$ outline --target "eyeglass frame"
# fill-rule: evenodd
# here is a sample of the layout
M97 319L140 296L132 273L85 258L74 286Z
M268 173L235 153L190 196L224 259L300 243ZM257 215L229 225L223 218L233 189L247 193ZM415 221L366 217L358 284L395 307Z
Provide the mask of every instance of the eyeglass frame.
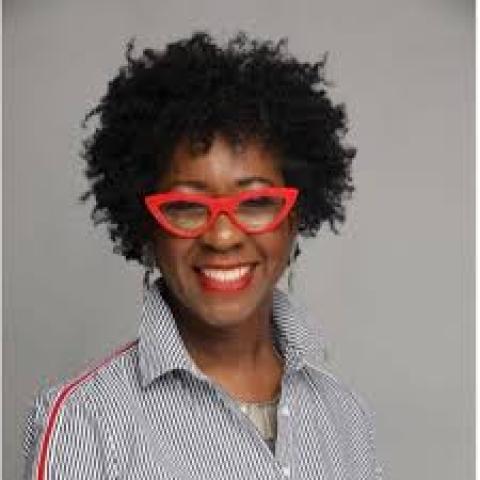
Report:
M184 238L195 238L200 236L210 229L215 222L220 213L226 213L232 223L243 232L249 234L258 234L270 232L276 229L291 211L297 199L299 191L296 187L266 187L260 189L244 191L231 195L217 197L213 197L208 195L175 191L164 192L151 194L144 197L144 201L147 209L162 227L170 233L176 236ZM251 198L263 197L261 196L281 196L285 201L279 214L275 217L274 221L259 229L255 229L249 228L236 220L234 213L235 209L241 201ZM175 227L168 220L159 207L164 204L171 201L183 201L197 202L205 206L209 209L210 217L204 225L190 231Z

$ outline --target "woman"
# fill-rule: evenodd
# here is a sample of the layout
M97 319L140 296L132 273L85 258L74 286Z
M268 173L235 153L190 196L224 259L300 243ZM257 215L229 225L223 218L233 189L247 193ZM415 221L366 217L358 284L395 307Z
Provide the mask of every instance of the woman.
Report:
M195 33L191 38L169 44L164 51L145 50L139 58L133 58L131 43L127 50L127 63L111 83L99 105L87 117L98 116L99 123L93 135L85 142L84 156L91 187L84 198L93 195L96 203L93 213L94 222L107 222L116 252L145 266L145 301L138 339L69 383L52 388L39 395L27 425L27 479L281 479L378 479L370 415L352 392L325 370L321 345L308 322L275 285L299 252L297 235L314 236L324 221L333 229L344 220L343 200L351 192L350 165L355 152L340 141L347 128L343 108L332 104L323 88L323 63L301 63L286 52L286 41L277 43L253 41L241 33L225 46L218 46L207 33ZM155 268L162 274L153 284L148 278Z

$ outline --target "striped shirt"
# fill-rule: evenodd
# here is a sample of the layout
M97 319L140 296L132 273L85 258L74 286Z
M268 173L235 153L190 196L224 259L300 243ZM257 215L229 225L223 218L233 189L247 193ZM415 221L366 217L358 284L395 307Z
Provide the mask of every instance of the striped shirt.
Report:
M37 397L25 428L26 479L45 480L103 479L148 480L159 479L197 480L249 479L262 480L287 479L360 480L381 478L374 447L372 416L358 396L326 370L323 360L323 348L311 321L282 291L276 288L273 297L272 331L276 347L283 357L284 369L277 412L277 427L274 453L268 446L253 423L226 391L197 368L179 335L174 318L162 294L164 283L160 278L146 293L138 339L119 350L102 363L67 383L42 391Z

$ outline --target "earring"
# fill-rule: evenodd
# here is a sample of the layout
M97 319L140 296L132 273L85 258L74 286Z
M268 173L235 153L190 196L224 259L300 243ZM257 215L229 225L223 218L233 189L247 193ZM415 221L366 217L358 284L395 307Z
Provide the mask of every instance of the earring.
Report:
M297 238L292 249L291 250L287 266L288 268L287 280L288 286L288 290L291 295L294 291L293 283L294 279L294 267L296 259L300 254L301 252L299 245L299 240Z
M143 246L142 263L145 268L143 279L143 299L145 300L147 293L151 286L151 277L154 272L155 266L155 257L153 248L153 244L148 243Z

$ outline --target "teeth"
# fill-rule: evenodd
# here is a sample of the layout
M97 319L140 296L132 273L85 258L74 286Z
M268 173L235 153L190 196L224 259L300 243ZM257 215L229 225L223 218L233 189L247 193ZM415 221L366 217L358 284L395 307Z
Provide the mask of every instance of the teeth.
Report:
M220 281L226 282L231 281L235 281L239 279L249 272L250 266L241 267L229 270L209 269L201 269L202 274L210 278Z

